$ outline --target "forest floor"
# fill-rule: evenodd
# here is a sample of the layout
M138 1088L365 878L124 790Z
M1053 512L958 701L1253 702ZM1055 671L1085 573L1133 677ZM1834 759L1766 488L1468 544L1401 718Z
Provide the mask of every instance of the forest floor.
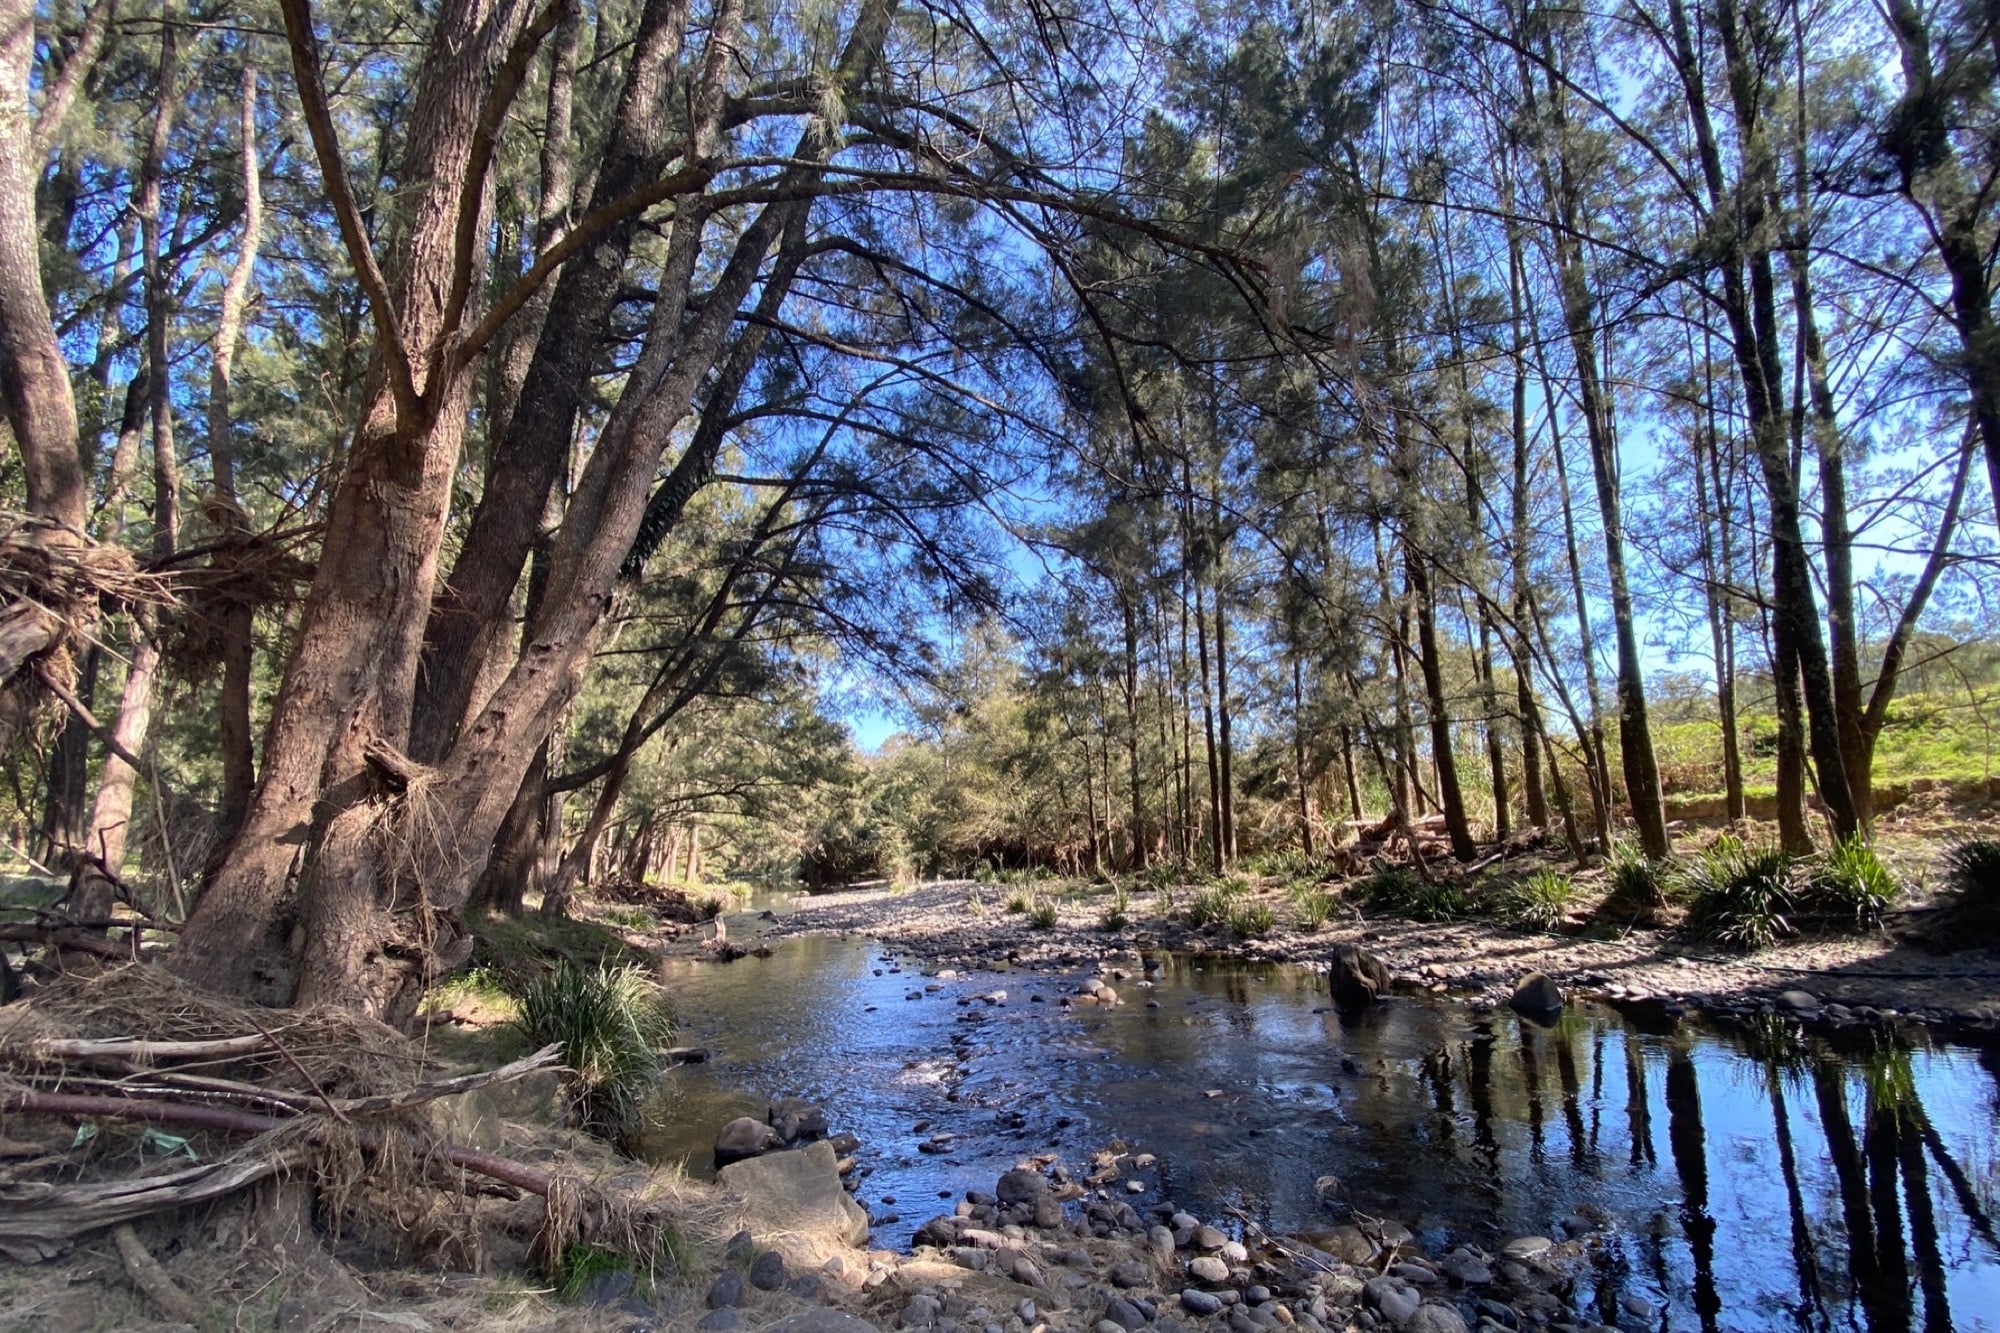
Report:
M1269 909L1270 927L1247 936L1223 920L1195 926L1185 920L1196 886L1144 891L1076 880L1002 885L960 880L806 896L770 933L864 935L937 966L1065 969L1160 950L1324 966L1341 945L1359 945L1383 959L1399 985L1456 996L1482 1008L1505 1001L1523 974L1540 970L1572 995L1715 1010L1776 1007L1787 992L1810 993L1831 1023L1898 1019L1980 1032L2000 1030L2000 955L1983 948L1938 952L1934 860L1958 838L2000 836L2000 810L1991 801L1951 801L1941 793L1935 801L1907 803L1877 822L1876 847L1904 889L1881 928L1860 934L1802 934L1753 953L1736 953L1688 938L1671 909L1642 924L1608 909L1605 869L1579 870L1531 848L1488 866L1469 885L1470 912L1456 919L1425 921L1361 910L1347 899L1356 879L1326 885L1333 909L1317 926L1300 919L1294 889L1275 879L1237 878L1233 903ZM1528 932L1480 909L1482 888L1491 895L1543 865L1571 871L1577 893L1558 929ZM1676 852L1689 855L1713 840L1714 830L1678 829ZM1771 831L1751 829L1751 842Z

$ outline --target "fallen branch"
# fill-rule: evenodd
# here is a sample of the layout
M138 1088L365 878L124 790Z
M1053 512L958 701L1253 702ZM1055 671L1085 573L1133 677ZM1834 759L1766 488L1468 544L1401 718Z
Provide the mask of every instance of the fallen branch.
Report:
M136 947L136 934L127 942L119 942L72 927L19 924L0 925L0 941L52 944L62 949L84 952L119 961L131 961ZM137 927L140 923L119 923Z
M254 1054L268 1047L268 1038L263 1034L237 1037L181 1041L170 1041L118 1038L94 1039L42 1039L23 1042L7 1051L11 1058L32 1061L74 1060L89 1062L109 1061L139 1064L186 1059L204 1059Z
M203 1312L199 1305L177 1286L139 1239L129 1223L119 1223L112 1233L128 1277L136 1288L151 1301L158 1310L170 1320L189 1325L199 1325L203 1320Z
M347 1114L369 1114L400 1109L438 1099L515 1080L542 1069L557 1067L561 1062L560 1047L551 1044L528 1056L498 1068L417 1085L402 1092L341 1100L332 1104Z
M248 1155L134 1180L56 1186L38 1182L0 1184L0 1252L20 1262L39 1262L63 1254L78 1235L155 1213L212 1200L303 1164L308 1156L303 1146L285 1151Z

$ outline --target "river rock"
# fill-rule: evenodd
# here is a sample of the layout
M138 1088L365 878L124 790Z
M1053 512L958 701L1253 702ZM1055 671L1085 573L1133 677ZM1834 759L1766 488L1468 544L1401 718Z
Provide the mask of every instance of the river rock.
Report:
M1164 1262L1172 1257L1176 1249L1173 1232L1161 1225L1155 1225L1149 1228L1147 1235L1148 1247L1157 1261Z
M1107 1300L1104 1313L1104 1319L1127 1331L1142 1329L1149 1321L1144 1313L1132 1301L1120 1296L1114 1296Z
M867 1214L843 1188L832 1147L822 1141L801 1149L772 1153L733 1163L717 1172L716 1184L743 1199L753 1232L790 1232L799 1238L855 1247L865 1242L869 1227Z
M1127 1290L1147 1286L1152 1277L1145 1265L1135 1260L1124 1260L1113 1264L1108 1273L1110 1282L1114 1287Z
M732 1269L724 1269L712 1282L706 1294L706 1305L713 1309L740 1306L744 1298L744 1283L741 1274Z
M1213 1255L1201 1255L1189 1261L1188 1270L1191 1275L1205 1282L1213 1284L1225 1282L1229 1275L1228 1265L1221 1259Z
M1025 1203L1031 1204L1049 1193L1048 1181L1037 1171L1025 1168L1018 1168L1004 1173L997 1182L995 1194L999 1203L1009 1205Z
M1215 1295L1192 1287L1181 1291L1179 1298L1182 1307L1190 1313L1202 1316L1213 1315L1222 1308L1223 1302Z
M1799 989L1792 989L1782 992L1777 999L1777 1003L1780 1007L1798 1013L1817 1013L1822 1007L1820 999L1810 992Z
M1438 1264L1438 1268L1447 1276L1460 1284L1470 1286L1481 1286L1490 1284L1493 1280L1492 1270L1482 1258L1467 1248L1460 1247L1447 1254Z
M787 1278L786 1267L783 1256L775 1250L768 1250L757 1256L749 1271L749 1280L752 1285L763 1291L774 1291L784 1286Z
M1211 1225L1203 1224L1194 1228L1192 1243L1196 1248L1205 1251L1219 1251L1228 1241L1227 1236L1219 1229Z
M826 1115L822 1109L801 1098L782 1098L770 1104L767 1115L767 1120L780 1142L789 1147L827 1137L828 1127Z
M1238 1241L1226 1241L1220 1248L1219 1253L1224 1260L1231 1263L1239 1264L1246 1263L1249 1257L1247 1248Z
M1452 1306L1434 1302L1421 1305L1403 1327L1403 1333L1468 1333L1468 1327L1459 1312Z
M693 1327L701 1333L733 1333L746 1327L741 1313L735 1307L720 1307L708 1311Z
M1510 1239L1501 1246L1500 1253L1507 1258L1518 1260L1535 1258L1545 1253L1552 1248L1553 1243L1549 1238L1540 1236L1523 1236Z
M737 1162L757 1157L770 1151L779 1144L778 1136L769 1124L750 1117L740 1117L729 1122L718 1132L714 1147L714 1160L718 1170Z
M1550 1019L1560 1013L1565 1003L1563 994L1554 981L1539 971L1533 971L1523 976L1517 983L1508 1003L1516 1012L1532 1019Z
M791 1315L765 1326L764 1333L879 1333L874 1326L852 1315L828 1308L819 1308Z
M1336 1004L1342 1007L1364 1007L1374 1002L1389 990L1391 982L1389 970L1379 957L1355 945L1343 944L1335 948L1330 962L1329 987Z
M1384 1276L1368 1280L1364 1286L1364 1297L1392 1324L1400 1328L1413 1318L1423 1303L1420 1294L1399 1278Z

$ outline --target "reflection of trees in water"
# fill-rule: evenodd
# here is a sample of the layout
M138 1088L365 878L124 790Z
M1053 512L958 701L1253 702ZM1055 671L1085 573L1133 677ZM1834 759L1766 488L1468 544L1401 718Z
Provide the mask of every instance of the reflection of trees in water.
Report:
M1681 1220L1694 1268L1694 1305L1706 1333L1716 1333L1721 1306L1714 1270L1716 1223L1709 1211L1706 1142L1696 1070L1685 1045L1677 1041L1670 1046L1665 1084L1665 1099L1669 1120L1668 1138L1672 1159L1682 1186Z

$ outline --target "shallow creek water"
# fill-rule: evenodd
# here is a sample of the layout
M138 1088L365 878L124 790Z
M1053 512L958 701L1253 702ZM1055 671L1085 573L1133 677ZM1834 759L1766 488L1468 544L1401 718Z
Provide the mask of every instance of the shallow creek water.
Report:
M1146 1190L1118 1195L1141 1207L1168 1198L1206 1219L1243 1214L1278 1235L1344 1222L1354 1211L1406 1222L1433 1253L1459 1240L1490 1248L1516 1234L1561 1235L1595 1216L1608 1237L1577 1295L1608 1324L1627 1294L1652 1302L1668 1329L2000 1329L2000 1253L1991 1219L2000 1203L2000 1053L1906 1038L1829 1043L1577 1004L1552 1028L1430 997L1399 996L1355 1018L1329 1011L1323 980L1305 968L1159 955L1116 986L1126 1002L1115 1007L1061 1005L1085 975L982 970L940 983L866 940L797 937L732 964L668 962L666 979L689 1043L711 1047L713 1061L673 1071L668 1119L650 1153L705 1175L715 1129L783 1094L809 1097L862 1141L859 1195L877 1216L876 1243L905 1248L916 1226L1031 1153L1057 1152L1082 1176L1092 1151L1117 1142L1158 1162L1126 1173Z

